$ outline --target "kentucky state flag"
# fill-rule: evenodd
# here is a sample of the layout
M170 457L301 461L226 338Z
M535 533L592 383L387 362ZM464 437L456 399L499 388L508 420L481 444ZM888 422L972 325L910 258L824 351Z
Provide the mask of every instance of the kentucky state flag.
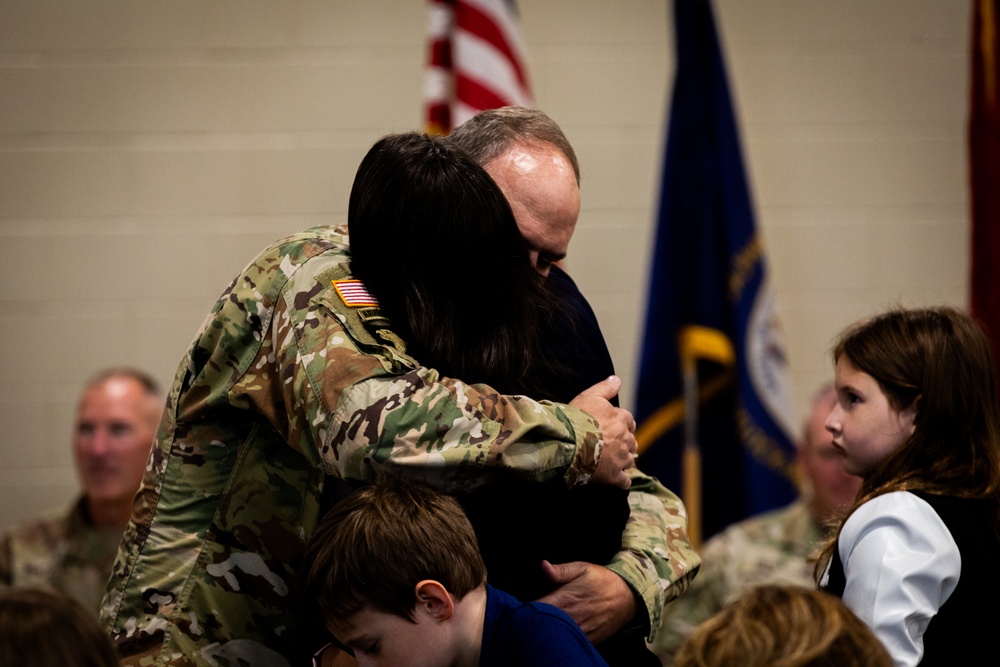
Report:
M677 65L664 160L662 187L636 406L642 469L682 495L690 511L692 538L697 541L742 518L789 503L797 495L792 472L794 420L783 339L766 278L763 251L755 225L723 63L709 0L674 0Z

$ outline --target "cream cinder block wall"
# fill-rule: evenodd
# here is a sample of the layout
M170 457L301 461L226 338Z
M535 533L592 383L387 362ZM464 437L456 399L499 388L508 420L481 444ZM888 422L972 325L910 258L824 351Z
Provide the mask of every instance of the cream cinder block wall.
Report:
M741 105L745 154L755 190L758 218L769 253L778 304L783 315L800 411L804 411L813 390L833 375L828 349L837 333L853 321L895 305L968 305L969 231L966 124L968 112L971 17L969 2L900 1L803 3L768 0L749 3L719 2L717 6L729 53L730 75Z
M254 253L274 238L310 225L343 223L354 169L369 145L383 133L420 128L425 6L422 0L87 2L0 0L0 257L2 346L0 350L0 527L69 501L76 489L69 444L75 400L85 377L106 364L143 366L167 385L196 328L223 287ZM715 2L757 210L788 339L799 406L829 371L826 349L841 326L890 304L965 303L968 243L965 150L969 7L932 0L756 0ZM624 382L623 405L632 405L673 54L669 4L663 0L522 0L523 29L537 103L561 123L577 149L583 166L583 211L570 256L570 270L594 304Z

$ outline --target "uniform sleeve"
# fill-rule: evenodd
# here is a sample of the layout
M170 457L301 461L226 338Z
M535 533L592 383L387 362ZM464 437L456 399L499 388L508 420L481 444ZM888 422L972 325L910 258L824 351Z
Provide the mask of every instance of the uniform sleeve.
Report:
M654 643L655 654L667 665L672 664L673 657L697 626L717 613L724 606L730 593L725 564L730 561L729 537L723 532L705 543L702 554L702 565L682 596L675 600L665 609L661 627Z
M649 619L650 641L654 639L660 626L661 614L667 603L683 593L700 567L701 559L689 542L687 531L687 515L681 500L652 477L634 468L631 472L632 484L629 493L630 516L623 533L622 548L607 567L623 578L642 599Z
M570 406L536 401L523 396L503 396L483 385L470 386L458 381L438 377L436 371L422 368L392 379L373 378L350 388L334 415L328 438L320 447L329 474L358 479L369 479L375 467L384 467L450 492L467 491L500 474L541 481L562 474L570 487L588 482L595 469L602 441L597 423L588 415Z
M591 416L570 406L499 394L485 385L472 385L440 377L435 370L420 367L394 346L376 339L353 319L354 312L341 313L319 298L304 304L294 294L278 300L274 311L271 334L260 348L257 365L275 364L278 390L283 396L281 415L271 415L272 422L287 430L286 439L328 474L347 479L373 481L380 469L416 480L448 492L467 491L500 474L543 480L562 475L569 486L586 483L596 469L603 442L599 426Z
M930 621L957 586L961 570L960 553L949 531L938 515L927 502L908 492L895 492L876 497L858 508L845 523L838 542L839 554L844 565L846 584L843 600L874 632L887 649L897 665L911 666L919 663L923 654L923 635Z

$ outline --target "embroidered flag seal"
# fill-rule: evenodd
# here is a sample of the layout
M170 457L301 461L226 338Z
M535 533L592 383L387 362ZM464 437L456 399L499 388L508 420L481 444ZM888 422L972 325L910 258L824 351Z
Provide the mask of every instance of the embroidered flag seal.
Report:
M356 279L348 279L344 280L334 280L332 283L344 304L349 307L369 307L378 305L378 301L369 293L367 289L361 281Z

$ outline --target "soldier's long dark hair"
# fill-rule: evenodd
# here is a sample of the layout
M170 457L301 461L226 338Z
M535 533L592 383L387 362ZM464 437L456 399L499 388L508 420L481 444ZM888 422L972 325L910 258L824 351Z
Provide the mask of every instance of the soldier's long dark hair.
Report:
M484 382L505 393L544 392L531 378L552 376L552 372L539 372L552 364L539 351L547 317L558 307L546 287L544 279L534 270L507 200L487 172L457 147L441 138L408 133L387 136L376 142L360 164L350 196L348 216L353 274L367 285L416 360L447 375L471 383Z

